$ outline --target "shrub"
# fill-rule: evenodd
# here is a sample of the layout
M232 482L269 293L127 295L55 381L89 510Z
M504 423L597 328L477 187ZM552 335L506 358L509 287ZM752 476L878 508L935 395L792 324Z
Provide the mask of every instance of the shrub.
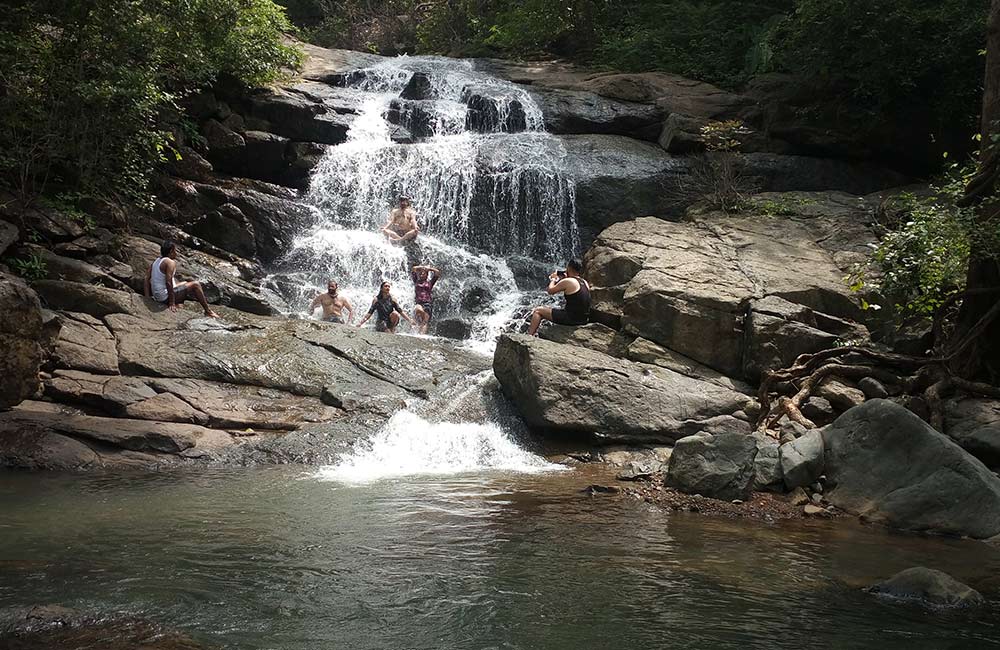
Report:
M169 131L158 122L177 97L212 82L219 74L230 74L249 84L262 84L276 78L282 67L298 64L297 52L282 42L281 30L289 27L281 9L268 0L103 0L99 2L32 2L21 0L10 3L0 17L0 106L0 175L26 199L41 193L50 182L116 198L143 199L150 172L171 148Z

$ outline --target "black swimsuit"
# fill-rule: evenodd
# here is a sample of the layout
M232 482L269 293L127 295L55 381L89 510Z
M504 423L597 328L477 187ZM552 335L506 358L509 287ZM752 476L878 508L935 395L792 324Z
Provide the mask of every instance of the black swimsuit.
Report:
M589 320L590 307L592 302L589 286L583 278L576 278L581 288L575 293L565 295L565 309L552 309L552 321L557 324L564 325L585 325Z
M377 312L376 317L376 331L386 331L392 326L390 319L392 312L396 311L402 314L402 310L391 296L384 298L376 297L368 313L370 315Z

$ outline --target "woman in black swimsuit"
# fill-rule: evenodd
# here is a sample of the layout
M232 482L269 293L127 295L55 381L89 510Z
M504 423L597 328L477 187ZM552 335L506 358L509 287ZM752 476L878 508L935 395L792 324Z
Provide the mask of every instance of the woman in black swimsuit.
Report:
M533 310L528 334L535 336L542 320L548 320L561 325L577 326L586 324L589 320L591 297L589 284L581 277L582 269L582 262L574 259L568 263L566 270L563 274L554 273L550 276L547 291L551 296L562 292L565 297L565 305L563 309L543 307L538 307Z
M371 306L367 314L362 321L357 324L359 328L367 322L373 314L377 314L376 325L376 331L394 333L401 317L413 326L413 322L396 302L390 293L391 286L389 282L383 282L378 295L374 298Z

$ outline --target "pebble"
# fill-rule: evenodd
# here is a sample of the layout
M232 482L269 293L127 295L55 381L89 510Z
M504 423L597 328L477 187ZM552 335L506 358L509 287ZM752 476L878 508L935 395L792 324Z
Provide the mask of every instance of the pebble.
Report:
M823 487L821 483L817 482L813 484L812 483L811 488L814 493L820 493L820 495L823 491Z
M811 495L811 500L813 504L818 504L822 503L823 498L822 495L818 494L819 493L815 493Z
M734 499L731 503L735 505L741 505L744 503L743 500L738 499Z
M822 508L815 505L810 504L805 506L803 511L805 515L810 516L815 516L827 512Z

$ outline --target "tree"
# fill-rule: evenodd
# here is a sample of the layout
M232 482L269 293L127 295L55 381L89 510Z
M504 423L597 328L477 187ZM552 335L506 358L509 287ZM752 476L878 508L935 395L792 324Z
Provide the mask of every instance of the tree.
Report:
M1000 0L992 0L988 21L985 76L981 123L981 137L982 147L978 173L969 184L963 204L976 206L976 221L973 226L985 236L973 238L967 277L966 294L959 315L955 334L962 340L969 339L968 345L955 360L954 370L961 375L972 378L981 378L996 384L1000 378L1000 260L991 245L1000 234L1000 200L997 195L1000 176Z

